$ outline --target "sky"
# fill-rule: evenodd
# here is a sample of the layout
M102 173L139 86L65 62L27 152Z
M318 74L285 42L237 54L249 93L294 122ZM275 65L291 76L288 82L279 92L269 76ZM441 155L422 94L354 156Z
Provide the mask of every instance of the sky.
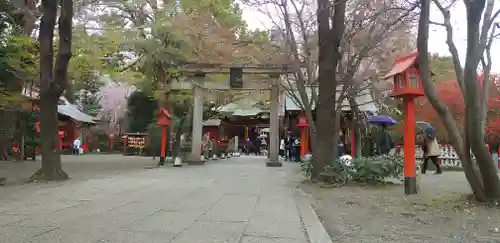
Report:
M463 64L466 50L466 19L465 8L461 2L451 10L452 23L454 27L454 41L456 45ZM429 42L429 51L433 53L437 53L444 56L452 55L448 52L448 47L446 43L446 33L443 27L437 26L431 26ZM272 28L273 24L266 15L250 7L244 7L243 16L250 29L267 29ZM493 43L492 54L493 59L492 70L493 72L500 73L500 38ZM442 22L442 15L436 8L431 10L431 20L435 22ZM500 4L497 4L496 9L500 8Z

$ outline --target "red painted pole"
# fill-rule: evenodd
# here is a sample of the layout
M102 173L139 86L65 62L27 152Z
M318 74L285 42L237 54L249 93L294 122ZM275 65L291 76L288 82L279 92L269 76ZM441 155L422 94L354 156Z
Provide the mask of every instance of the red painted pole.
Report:
M164 162L165 161L166 153L167 135L167 129L166 127L162 127L161 132L161 145L160 158L160 162Z
M414 97L403 97L404 109L404 125L405 129L404 138L404 181L405 193L406 195L413 194L417 194L416 177L415 150L415 126L414 103Z
M302 158L305 155L306 151L306 142L307 144L306 136L307 136L306 132L306 128L304 127L300 127L300 135L301 147L300 154Z

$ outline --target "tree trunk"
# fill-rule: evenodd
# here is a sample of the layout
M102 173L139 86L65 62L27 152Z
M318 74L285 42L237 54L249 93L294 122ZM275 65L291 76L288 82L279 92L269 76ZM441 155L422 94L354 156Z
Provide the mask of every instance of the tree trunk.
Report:
M447 132L452 145L461 160L465 175L477 200L482 201L486 201L486 196L481 184L480 177L476 172L474 168L473 163L469 154L468 139L464 141L457 127L456 123L447 106L441 101L434 85L431 81L428 57L428 42L430 18L430 0L420 0L421 10L419 23L417 44L419 52L419 57L418 59L420 71L420 76L425 94L427 98L439 116Z
M482 130L482 102L479 95L477 76L477 69L482 56L482 52L479 44L480 30L480 24L485 5L485 0L475 0L466 4L467 8L467 50L464 71L465 96L464 98L466 106L466 122L465 126L466 132L470 141L471 150L474 154L482 176L484 189L486 197L491 199L496 198L500 198L500 181L497 174L497 169L492 162L492 158L486 147ZM487 82L483 82L483 85L487 85Z
M59 98L67 86L68 81L67 74L68 63L71 57L72 26L73 6L72 0L62 0L59 2L60 6L60 13L58 26L59 34L59 46L54 68L54 57L53 42L55 25L57 17L58 4L58 0L42 0L43 14L40 25L39 41L40 43L40 111L40 131L42 159L42 168L31 177L34 180L61 180L68 179L68 175L62 170L57 133L58 117L57 108Z
M10 135L10 129L13 125L13 121L11 118L10 111L6 109L1 109L0 112L0 161L3 160L8 160L9 158L8 152L9 150L9 146L12 146L12 143L9 142L10 138L9 133Z
M327 164L331 163L332 159L336 157L332 149L335 144L334 138L335 130L335 122L337 85L336 70L340 58L339 51L340 44L345 28L345 14L346 4L344 0L334 0L334 9L332 25L330 30L331 5L328 0L318 0L317 18L318 26L318 43L319 47L318 64L318 81L319 85L318 100L316 107L317 121L316 126L317 132L315 144L315 150L313 150L313 164L311 179L317 179L320 173Z
M54 98L55 96L48 93L49 97L40 96L40 110L44 112L40 112L40 138L43 142L41 143L42 163L42 168L32 176L32 180L63 180L68 179L68 175L62 170L61 159L58 143L58 134L57 127L52 124L58 124L57 109L57 104L58 98Z

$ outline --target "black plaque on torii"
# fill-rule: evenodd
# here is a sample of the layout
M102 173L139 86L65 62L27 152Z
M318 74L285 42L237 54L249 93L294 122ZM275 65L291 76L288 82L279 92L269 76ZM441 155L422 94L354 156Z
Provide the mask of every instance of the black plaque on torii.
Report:
M230 88L243 88L243 80L242 78L243 72L242 68L230 68Z

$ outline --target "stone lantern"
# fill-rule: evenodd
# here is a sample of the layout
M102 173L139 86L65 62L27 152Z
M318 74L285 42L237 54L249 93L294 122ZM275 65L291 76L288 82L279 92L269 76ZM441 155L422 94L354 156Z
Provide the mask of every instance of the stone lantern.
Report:
M385 79L392 79L393 83L393 88L391 96L395 98L400 98L403 100L404 112L404 177L405 194L417 194L415 153L415 125L414 102L415 98L419 97L424 95L419 73L418 62L418 52L413 52L410 55L398 58L394 66L391 70L385 77Z

